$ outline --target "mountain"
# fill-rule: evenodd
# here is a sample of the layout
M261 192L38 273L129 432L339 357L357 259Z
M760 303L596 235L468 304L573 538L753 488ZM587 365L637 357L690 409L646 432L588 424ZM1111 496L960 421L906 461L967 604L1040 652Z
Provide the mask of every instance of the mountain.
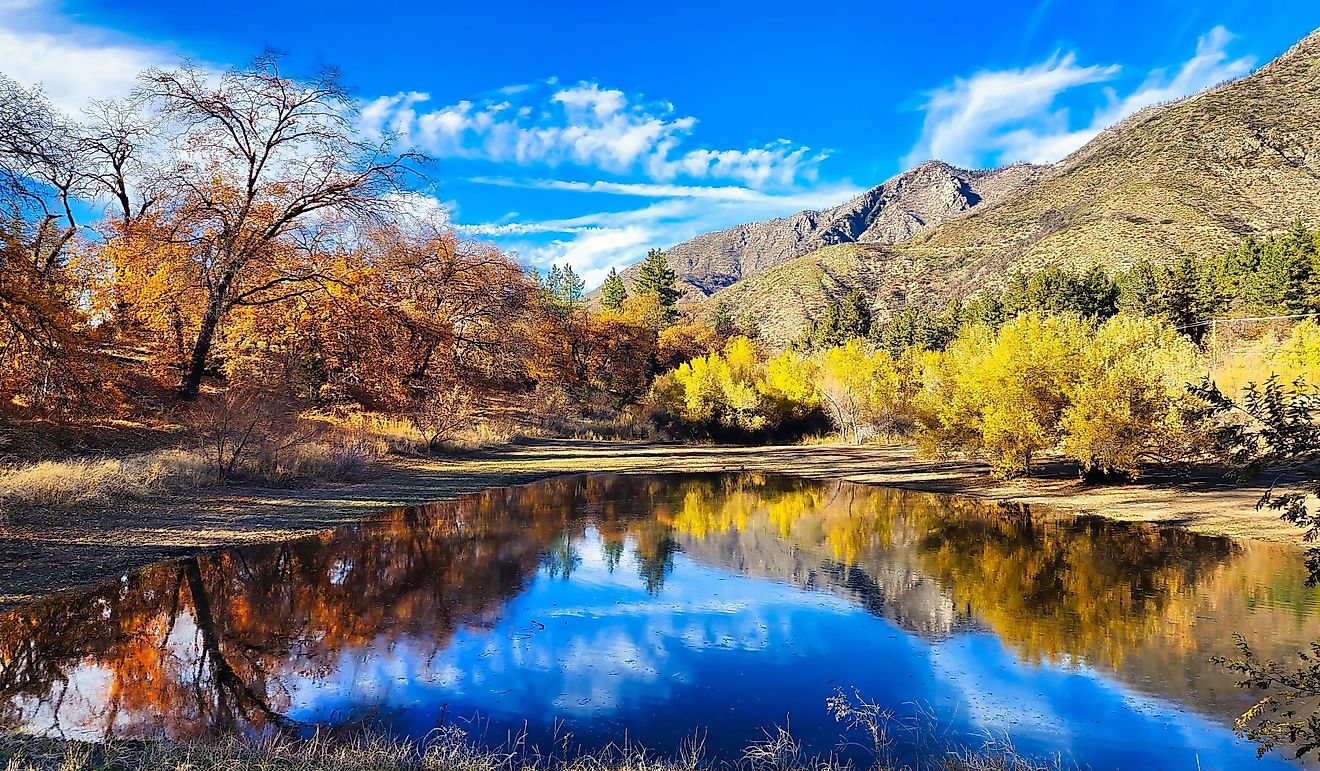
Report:
M1035 270L1051 264L1078 267L1099 263L1117 271L1144 257L1164 263L1188 255L1202 259L1238 244L1246 235L1282 230L1298 218L1314 229L1320 223L1320 37L1319 30L1253 74L1172 103L1146 108L1097 135L1086 145L1052 166L1018 171L1022 178L999 195L953 212L907 239L892 243L855 239L803 254L731 284L713 295L757 316L770 344L783 343L832 299L854 288L866 292L881 315L908 304L941 308L948 300L999 288L1014 270Z
M1021 164L989 171L966 171L938 161L931 161L901 174L839 206L822 211L804 211L788 217L736 226L727 230L704 234L666 251L687 302L698 302L723 288L815 250L839 243L894 244L963 212L1003 198L1025 184L1029 184L1042 167ZM621 273L630 286L638 269L634 265Z

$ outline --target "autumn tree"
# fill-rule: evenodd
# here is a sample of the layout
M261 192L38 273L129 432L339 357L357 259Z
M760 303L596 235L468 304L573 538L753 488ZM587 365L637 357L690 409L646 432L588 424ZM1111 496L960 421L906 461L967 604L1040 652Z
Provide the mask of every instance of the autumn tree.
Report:
M1068 395L1077 373L1087 334L1085 325L1075 318L1023 313L996 332L986 327L968 327L943 353L927 356L923 370L923 391L920 398L923 445L938 451L961 451L986 456L999 474L1012 476L1030 473L1032 461L1039 452L1054 448L1060 439L1061 418L1068 404Z
M1079 462L1085 473L1136 476L1142 459L1179 460L1196 449L1197 430L1186 417L1193 406L1186 391L1196 369L1196 351L1191 342L1155 318L1119 315L1102 326L1085 343L1085 352L1079 364L1078 376L1069 388L1067 405L1062 414L1061 452Z
M40 92L23 88L10 79L0 75L0 412L18 398L32 408L43 409L91 394L82 325L85 321L77 300L81 290L69 262L79 227L74 212L77 197L88 192L74 127L57 113Z
M468 414L472 393L482 387L515 387L526 378L527 361L533 354L532 329L537 319L536 289L517 264L491 245L461 240L441 225L426 220L391 224L365 233L334 271L350 277L345 285L330 283L326 291L286 303L289 333L279 335L295 346L311 344L298 354L319 370L315 381L331 400L346 398L379 408L400 410L433 426L450 418L435 414L436 408L461 420Z
M193 66L172 70L149 69L142 75L137 97L142 109L159 122L166 165L156 178L140 182L166 191L151 207L169 244L183 245L191 281L201 288L203 300L196 329L189 334L187 363L181 377L180 396L187 401L196 398L216 340L235 308L279 303L303 295L334 279L315 258L321 251L310 247L341 222L372 222L391 208L390 195L400 190L410 157L391 154L387 141L369 142L357 134L355 104L331 71L300 81L282 73L274 56L263 56L244 68L231 69L217 75Z
M727 341L722 349L694 358L657 378L652 388L651 401L661 414L687 430L738 435L783 433L800 435L809 428L818 428L821 399L818 382L816 362L792 350L768 358L756 342L744 336L735 336Z
M897 361L885 350L871 351L861 339L854 339L843 345L820 353L819 391L835 426L843 439L859 444L870 434L877 431L888 437L905 428L908 398L905 378Z

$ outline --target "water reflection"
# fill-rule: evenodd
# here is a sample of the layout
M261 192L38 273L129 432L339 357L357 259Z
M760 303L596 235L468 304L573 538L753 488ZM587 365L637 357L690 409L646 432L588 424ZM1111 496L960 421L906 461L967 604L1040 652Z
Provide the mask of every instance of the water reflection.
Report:
M1205 659L1228 649L1232 632L1248 632L1266 657L1282 657L1320 635L1315 591L1304 588L1299 555L1286 549L1098 519L1061 517L969 500L852 485L744 475L564 478L393 513L367 523L279 545L231 550L158 566L98 590L42 602L0 615L0 725L65 737L140 736L202 737L225 731L301 733L317 725L381 724L412 734L479 714L489 739L524 724L543 737L558 717L587 746L629 736L653 747L673 747L696 726L708 728L713 751L732 751L790 715L794 731L818 752L833 748L839 730L824 712L824 697L843 684L905 712L932 711L955 740L1006 730L1026 750L1063 753L1108 768L1158 759L1166 767L1232 768L1253 756L1226 728L1247 698Z

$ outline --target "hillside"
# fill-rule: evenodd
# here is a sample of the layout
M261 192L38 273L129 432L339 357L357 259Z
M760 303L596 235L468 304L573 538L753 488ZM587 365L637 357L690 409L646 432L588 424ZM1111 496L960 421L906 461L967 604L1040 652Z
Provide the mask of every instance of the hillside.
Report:
M1081 266L1098 262L1118 270L1143 257L1158 261L1213 255L1240 242L1243 237L1283 229L1298 217L1311 228L1320 225L1320 39L1319 30L1254 74L1176 102L1146 109L1112 127L1057 164L1034 172L1031 183L1016 186L1001 198L956 214L894 246L818 250L728 287L716 296L757 315L770 343L781 343L797 331L806 313L814 313L833 297L854 287L868 292L881 314L908 303L933 307L1001 285L1014 270L1030 270L1053 264Z
M933 160L893 178L839 206L822 211L804 211L788 217L740 225L726 230L702 235L666 251L687 302L699 302L720 289L821 248L843 243L894 244L963 212L998 201L1034 179L1041 167L1017 165L989 171L968 171ZM634 265L621 273L630 286L636 272Z

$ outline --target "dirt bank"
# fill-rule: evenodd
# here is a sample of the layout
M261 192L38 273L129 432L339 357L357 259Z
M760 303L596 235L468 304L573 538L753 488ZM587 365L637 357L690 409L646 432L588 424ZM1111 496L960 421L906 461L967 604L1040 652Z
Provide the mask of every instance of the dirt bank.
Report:
M327 529L390 507L444 499L494 486L522 483L557 474L581 472L767 471L1023 502L1112 517L1177 525L1201 533L1297 543L1300 533L1270 512L1255 510L1261 489L1236 485L1217 474L1205 473L1189 478L1163 473L1149 475L1135 485L1083 486L1068 463L1044 463L1032 480L1005 482L992 479L984 463L919 459L911 448L831 446L746 447L692 447L678 445L560 440L518 445L479 457L456 459L393 459L377 467L366 482L353 485L282 490L238 487L205 490L202 497L114 507L94 512L36 512L11 516L0 528L0 605L117 577L134 568L201 549L286 538Z

